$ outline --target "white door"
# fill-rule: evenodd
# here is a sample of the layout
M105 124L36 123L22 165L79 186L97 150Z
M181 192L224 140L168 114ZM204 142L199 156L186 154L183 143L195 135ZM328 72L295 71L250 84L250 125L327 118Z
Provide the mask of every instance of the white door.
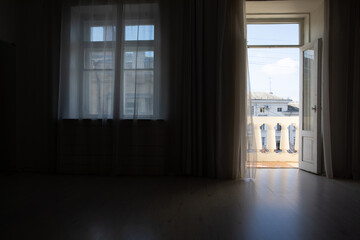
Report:
M299 167L300 169L319 174L321 170L320 131L320 116L321 108L320 103L321 95L320 97L321 77L321 59L322 53L321 49L322 45L321 39L319 39L301 48L300 83L300 140L299 144L300 148L299 159Z

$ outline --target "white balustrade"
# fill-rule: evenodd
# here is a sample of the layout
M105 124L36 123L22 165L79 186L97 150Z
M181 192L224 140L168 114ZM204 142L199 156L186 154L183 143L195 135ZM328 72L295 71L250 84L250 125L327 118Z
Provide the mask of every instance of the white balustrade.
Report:
M298 153L288 153L287 150L290 149L289 140L289 132L288 127L292 124L296 127L295 150L299 151L299 117L296 116L292 117L253 117L254 127L254 135L256 143L256 148L259 150L257 155L258 161L298 161ZM262 153L259 151L262 147L261 131L260 126L264 124L267 126L267 149L270 151L266 153ZM276 148L275 127L278 122L282 127L281 131L280 148L283 151L280 153L273 152Z
M290 125L285 124L281 124L281 135L280 144L280 148L284 154L285 152L286 154L286 152L289 148L289 131L288 126Z
M274 152L274 151L276 148L275 131L275 128L276 124L267 124L268 129L267 138L267 147L270 152Z
M256 147L258 150L262 149L261 131L260 127L261 127L262 124L255 124L254 127L254 134L256 145Z
M293 124L296 129L295 145L295 150L299 151L299 144L300 140L299 133L300 132L299 125L294 123Z

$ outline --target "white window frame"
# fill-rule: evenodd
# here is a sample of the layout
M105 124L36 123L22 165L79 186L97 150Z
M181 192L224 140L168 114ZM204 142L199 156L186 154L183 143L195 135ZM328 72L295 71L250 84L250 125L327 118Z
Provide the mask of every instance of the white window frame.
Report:
M81 27L83 39L83 46L80 53L81 56L80 61L80 66L82 66L81 72L82 76L81 87L83 88L87 88L84 95L83 99L80 101L85 101L79 105L83 108L83 118L88 119L96 119L99 114L94 114L90 113L90 99L88 94L90 90L89 79L85 79L85 72L97 71L97 69L88 69L85 67L86 61L86 49L89 48L95 50L97 49L102 51L107 48L108 45L110 50L115 42L116 44L116 25L112 26L115 30L112 34L115 41L99 41L91 41L91 32L90 28L99 26L104 27L110 26L107 22L102 19L96 20L97 21L91 20L92 24L87 24L87 18L83 17L81 21ZM116 49L113 53L113 69L98 69L99 70L113 72L114 78L114 83L115 85L116 77L115 73L116 71ZM101 116L108 119L113 119L113 114L112 112L108 114L104 113L101 113ZM113 109L115 106L113 103ZM83 103L86 102L86 104Z
M299 45L248 45L248 48L299 48L310 41L310 22L309 24L310 14L247 14L247 24L299 24Z
M309 22L310 14L247 14L247 24L289 24L294 23L299 24L299 45L248 45L247 48L269 48L267 49L274 48L300 48L306 43L310 41L310 27ZM261 107L259 113L265 113L265 107L263 112L261 112Z
M83 46L80 51L79 65L81 68L79 72L81 81L79 87L85 91L84 97L80 100L79 107L83 108L82 114L82 118L87 119L97 119L99 114L94 114L90 113L90 104L89 95L90 87L88 83L89 79L85 79L85 72L90 71L96 71L96 69L89 69L85 67L85 63L86 59L85 54L87 48L103 50L109 45L109 49L114 47L112 46L117 43L113 57L114 64L112 69L105 69L107 71L113 71L114 77L114 87L113 91L114 95L113 102L113 110L110 114L101 113L101 117L109 119L117 118L124 119L133 119L135 115L126 115L124 111L125 102L124 93L124 83L123 78L125 69L124 68L124 60L125 48L133 45L141 47L146 46L153 49L154 53L154 65L151 69L153 72L153 115L136 115L136 119L160 119L159 108L154 106L159 102L159 92L160 73L159 69L160 63L159 42L160 38L159 19L138 19L134 20L121 18L114 22L115 32L113 32L113 41L91 41L91 27L101 26L105 27L110 25L99 15L97 20L91 19L91 24L87 24L88 18L85 12L80 19ZM129 25L154 25L154 40L125 41L125 27ZM122 15L122 8L118 8L118 15ZM148 69L140 69L144 71ZM100 70L104 71L104 69L99 69Z

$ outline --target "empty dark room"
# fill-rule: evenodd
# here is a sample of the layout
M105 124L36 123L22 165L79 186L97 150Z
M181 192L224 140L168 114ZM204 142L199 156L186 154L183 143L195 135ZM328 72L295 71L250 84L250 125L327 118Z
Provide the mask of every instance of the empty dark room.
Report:
M230 239L299 240L360 239L360 1L356 0L115 0L0 0L0 63L3 142L0 163L0 240L20 239L105 239Z

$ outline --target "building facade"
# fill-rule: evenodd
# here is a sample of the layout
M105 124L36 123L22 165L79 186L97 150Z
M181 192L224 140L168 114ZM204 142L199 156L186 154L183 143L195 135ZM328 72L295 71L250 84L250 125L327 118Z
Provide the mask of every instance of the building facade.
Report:
M295 103L290 99L277 96L272 93L260 92L251 92L252 110L252 115L261 117L272 116L280 117L283 116L299 116L299 107L297 103Z

